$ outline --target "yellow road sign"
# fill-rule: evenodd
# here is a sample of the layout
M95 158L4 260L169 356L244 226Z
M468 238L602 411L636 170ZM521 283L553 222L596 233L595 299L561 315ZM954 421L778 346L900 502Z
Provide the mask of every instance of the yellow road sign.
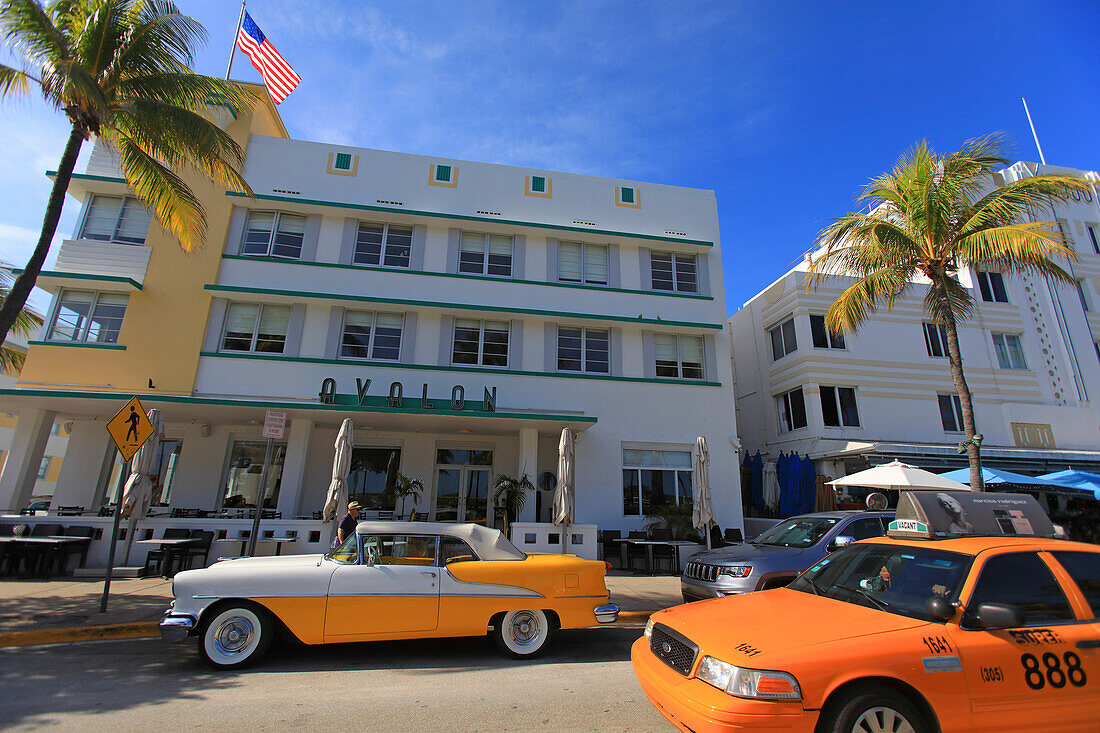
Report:
M130 460L137 451L153 434L153 427L139 399L135 396L107 423L107 428L116 446L126 461Z

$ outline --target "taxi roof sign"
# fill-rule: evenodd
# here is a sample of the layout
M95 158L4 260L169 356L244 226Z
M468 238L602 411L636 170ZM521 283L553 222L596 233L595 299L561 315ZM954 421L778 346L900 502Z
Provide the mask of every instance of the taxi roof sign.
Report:
M153 435L154 429L139 399L135 395L107 424L107 429L120 453L126 461L130 461L139 448Z
M903 491L900 496L895 519L890 522L887 533L890 537L924 539L940 539L965 536L1016 536L1057 537L1054 525L1033 496L1025 494L970 492Z

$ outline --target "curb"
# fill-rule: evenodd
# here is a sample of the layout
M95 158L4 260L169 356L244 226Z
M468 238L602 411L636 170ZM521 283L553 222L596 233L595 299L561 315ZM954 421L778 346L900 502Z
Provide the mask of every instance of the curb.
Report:
M0 647L12 647L115 639L128 639L160 637L158 622L135 622L109 625L60 628L5 632L0 632Z

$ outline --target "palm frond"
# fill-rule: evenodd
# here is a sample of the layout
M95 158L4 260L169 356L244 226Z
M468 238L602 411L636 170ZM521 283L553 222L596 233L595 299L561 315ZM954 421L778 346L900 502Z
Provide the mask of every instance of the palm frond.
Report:
M21 98L28 95L28 75L26 71L17 69L4 65L0 65L0 98L8 97Z
M1044 222L1029 222L980 230L960 240L955 247L960 264L981 269L992 269L1029 274L1038 273L1071 284L1075 280L1055 262L1053 258L1063 258L1068 261L1076 261L1076 253L1068 247L1061 232Z
M888 310L910 285L915 272L913 267L902 264L883 268L867 274L860 278L840 295L827 312L825 322L830 331L839 335L853 332L865 321L872 311L885 304Z
M25 361L25 351L15 348L5 344L0 347L0 374L14 376L20 372Z
M1055 203L1065 203L1075 194L1079 195L1091 191L1091 184L1086 180L1063 175L1043 175L1028 177L996 188L974 203L967 220L960 229L959 234L961 238L986 228L1002 226L1053 212Z
M943 276L934 281L927 292L923 301L923 306L934 322L942 325L946 323L943 303L941 293L945 295L952 311L953 319L957 321L964 320L972 314L974 302L969 290L953 277Z

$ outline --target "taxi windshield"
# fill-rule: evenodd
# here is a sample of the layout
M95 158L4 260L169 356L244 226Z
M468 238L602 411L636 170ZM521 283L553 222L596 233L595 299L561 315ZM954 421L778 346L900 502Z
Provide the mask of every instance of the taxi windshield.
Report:
M759 544L801 548L811 546L817 542L838 522L838 518L814 517L796 517L781 522L763 533L753 540L751 544Z
M937 620L926 610L925 603L932 597L939 596L950 602L956 602L972 560L971 556L929 548L858 543L838 550L802 574L789 585L791 589L929 621Z

